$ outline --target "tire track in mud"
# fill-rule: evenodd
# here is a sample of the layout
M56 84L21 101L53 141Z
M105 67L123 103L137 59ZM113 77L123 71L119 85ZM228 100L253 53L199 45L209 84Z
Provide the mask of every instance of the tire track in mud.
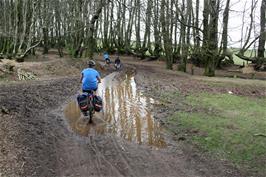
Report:
M115 137L112 136L111 139L113 143L115 148L121 159L123 161L127 168L129 172L130 176L134 177L135 176L137 175L132 171L134 171L131 167L129 163L129 159L127 157L122 151L126 149L122 148L120 150L119 145Z
M96 155L97 157L98 155L98 159L97 159L100 165L100 161L102 158L102 162L103 161L113 169L113 172L117 173L114 175L116 176L122 176L121 173L120 169L119 169L113 165L112 164L111 162L106 159L105 155L101 152L97 146L96 142L94 138L91 137L93 136L89 136L89 144L91 145L89 145L92 149ZM100 169L99 167L98 169ZM100 170L99 171L100 173Z
M101 164L99 156L96 149L95 148L92 143L92 136L89 136L88 139L88 143L86 143L90 146L89 147L95 155L96 156L96 160L95 167L99 176L101 176L101 172L100 167L101 169ZM94 164L92 161L91 164Z

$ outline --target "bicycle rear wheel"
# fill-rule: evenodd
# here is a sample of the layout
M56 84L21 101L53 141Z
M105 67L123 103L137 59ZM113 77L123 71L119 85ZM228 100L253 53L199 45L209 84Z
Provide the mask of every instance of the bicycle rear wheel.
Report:
M89 114L89 123L92 123L93 113L93 111L90 111Z

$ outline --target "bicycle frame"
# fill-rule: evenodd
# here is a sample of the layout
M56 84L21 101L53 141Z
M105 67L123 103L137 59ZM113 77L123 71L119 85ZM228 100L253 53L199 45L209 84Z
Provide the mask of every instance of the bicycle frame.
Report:
M89 111L88 109L89 115L89 123L93 122L92 121L93 115L95 112L94 108L93 101L94 94L92 93L91 92L88 96L88 103Z

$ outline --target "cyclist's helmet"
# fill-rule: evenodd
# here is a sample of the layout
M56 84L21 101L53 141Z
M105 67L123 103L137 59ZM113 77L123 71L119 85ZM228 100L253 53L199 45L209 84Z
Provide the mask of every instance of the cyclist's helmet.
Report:
M95 61L91 60L89 60L88 63L89 67L94 67L96 65Z

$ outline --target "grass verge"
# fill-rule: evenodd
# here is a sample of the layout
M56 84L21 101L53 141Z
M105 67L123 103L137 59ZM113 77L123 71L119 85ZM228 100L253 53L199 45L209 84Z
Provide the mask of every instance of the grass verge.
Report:
M266 103L266 99L252 98L227 94L216 94L200 93L194 95L188 96L185 101L191 108L182 111L178 111L168 118L168 125L171 125L171 130L181 136L186 136L186 139L200 149L210 153L216 157L216 158L229 160L242 169L253 174L261 176L266 175ZM178 94L174 94L178 98Z

